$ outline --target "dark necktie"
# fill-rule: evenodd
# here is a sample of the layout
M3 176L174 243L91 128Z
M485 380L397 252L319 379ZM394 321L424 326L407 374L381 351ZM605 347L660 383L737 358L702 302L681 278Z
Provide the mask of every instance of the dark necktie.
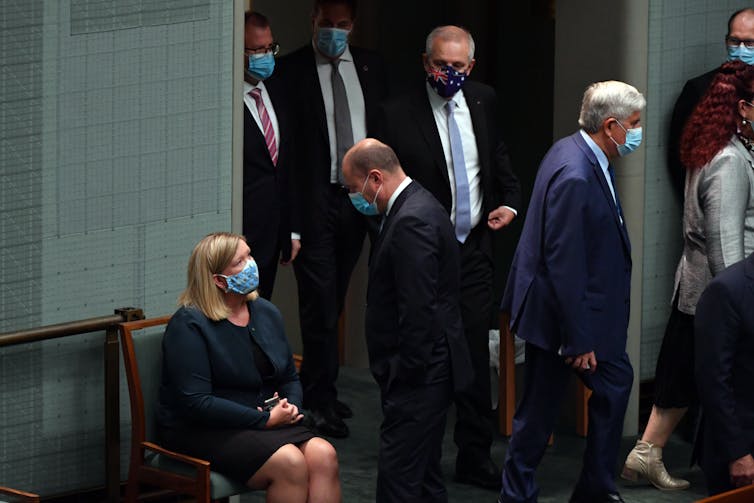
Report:
M608 168L608 172L614 193L615 203L619 218L621 223L623 224L624 220L621 206L618 195L617 188L615 181L614 171L613 167L609 163Z
M455 213L455 228L457 240L463 244L471 231L470 194L466 166L464 158L462 141L460 131L453 115L454 111L455 103L452 99L447 102L445 106L447 114L448 126L455 183L456 204Z
M343 185L342 164L343 155L354 145L351 121L351 116L344 83L339 71L339 65L342 60L338 59L331 62L332 68L331 76L333 96L335 131L337 160L337 182Z

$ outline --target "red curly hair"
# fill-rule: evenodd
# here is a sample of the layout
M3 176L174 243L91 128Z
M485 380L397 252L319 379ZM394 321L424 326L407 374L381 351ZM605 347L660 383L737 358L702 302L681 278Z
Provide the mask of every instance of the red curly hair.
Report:
M686 123L681 137L680 156L682 164L688 169L697 169L705 165L728 143L741 121L737 106L739 99L751 102L754 97L754 67L737 60L727 62L722 65L706 93L696 107Z

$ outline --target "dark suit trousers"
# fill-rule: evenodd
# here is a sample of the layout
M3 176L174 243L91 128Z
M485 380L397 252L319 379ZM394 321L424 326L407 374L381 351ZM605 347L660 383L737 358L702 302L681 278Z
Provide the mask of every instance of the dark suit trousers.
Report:
M490 447L492 442L494 421L492 415L490 394L489 335L493 290L493 266L489 254L484 251L491 248L491 236L484 219L472 231L465 242L460 245L461 265L461 312L466 338L469 348L474 376L472 387L455 398L457 417L454 434L454 439L458 449L458 463L477 464L490 457Z
M452 399L452 382L444 381L439 383L413 386L397 385L401 388L382 395L383 422L381 426L376 502L447 502L448 500L440 464L443 437L446 423L447 412Z
M501 502L537 502L538 489L534 477L536 469L542 457L560 411L560 406L572 369L565 364L562 356L527 343L526 352L524 391L513 418L513 431L506 454L502 483ZM581 475L576 488L586 494L602 494L606 492L617 492L614 479L616 462L621 438L624 417L633 380L633 369L625 352L619 359L608 361L598 361L597 368L593 374L583 373L578 374L592 393L588 403L588 415L589 425Z
M338 351L338 319L342 310L351 274L362 250L366 227L364 217L355 210L345 190L335 186L329 186L326 199L328 207L313 218L322 217L317 223L317 231L302 236L301 251L293 263L298 285L299 311L303 349L303 358L300 377L304 395L303 406L310 409L329 406L338 397L335 385L339 370Z

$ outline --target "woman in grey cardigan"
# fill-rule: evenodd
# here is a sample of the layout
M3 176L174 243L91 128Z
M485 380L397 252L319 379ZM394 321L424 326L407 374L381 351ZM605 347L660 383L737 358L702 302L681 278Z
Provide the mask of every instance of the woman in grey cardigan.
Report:
M647 427L642 436L628 456L621 477L635 481L642 475L660 490L676 490L688 488L690 482L669 476L662 461L662 449L689 406L697 402L694 374L693 320L698 299L710 279L724 269L748 256L754 249L754 107L754 67L738 61L724 63L714 80L686 124L681 140L681 160L687 169L683 223L684 250L676 271L673 307L667 326L656 368L655 383L655 400Z

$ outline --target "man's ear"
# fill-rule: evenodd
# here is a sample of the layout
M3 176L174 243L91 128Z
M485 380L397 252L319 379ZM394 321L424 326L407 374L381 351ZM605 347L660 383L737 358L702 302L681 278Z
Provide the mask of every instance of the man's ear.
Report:
M422 64L425 70L425 72L428 72L429 70L429 62L428 57L426 53L422 53Z
M470 75L471 72L475 65L475 59L472 58L469 64L468 68L466 72L467 76Z

